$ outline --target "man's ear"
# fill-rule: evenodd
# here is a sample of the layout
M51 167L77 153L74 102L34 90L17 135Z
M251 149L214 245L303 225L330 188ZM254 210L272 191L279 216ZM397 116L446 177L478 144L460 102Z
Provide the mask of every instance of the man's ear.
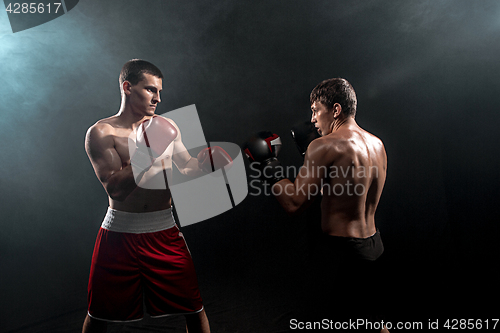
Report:
M334 118L338 118L341 115L342 111L342 107L339 103L335 103L333 106L333 114Z
M126 95L130 95L131 91L132 84L128 81L124 81L122 84L122 90Z

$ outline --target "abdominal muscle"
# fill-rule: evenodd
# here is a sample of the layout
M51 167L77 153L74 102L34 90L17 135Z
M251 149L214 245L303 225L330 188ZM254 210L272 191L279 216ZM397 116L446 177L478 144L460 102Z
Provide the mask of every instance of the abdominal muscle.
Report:
M150 212L168 209L171 207L171 192L168 186L167 179L171 177L172 172L171 165L171 160L165 163L157 163L145 174L137 187L128 195L124 201L119 201L109 198L109 202L110 208L127 212ZM167 169L163 169L162 165L167 167Z
M109 198L109 204L110 208L121 211L130 212L138 212L136 213L158 211L167 209L171 207L171 195L170 190L150 190L137 187L124 201L119 201Z

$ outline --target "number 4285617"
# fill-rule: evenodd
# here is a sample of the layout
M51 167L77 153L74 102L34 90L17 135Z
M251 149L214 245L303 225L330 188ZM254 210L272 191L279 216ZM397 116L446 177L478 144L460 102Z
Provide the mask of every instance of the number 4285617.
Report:
M42 3L9 3L6 8L6 12L14 14L32 14L39 13L37 14L48 13L58 13L59 9L60 9L61 3L50 3L46 4Z
M488 330L491 329L495 330L500 319L484 319L486 320L478 319L447 319L443 326L446 329L458 329L462 330L466 329L470 330L479 329L479 330L484 329Z

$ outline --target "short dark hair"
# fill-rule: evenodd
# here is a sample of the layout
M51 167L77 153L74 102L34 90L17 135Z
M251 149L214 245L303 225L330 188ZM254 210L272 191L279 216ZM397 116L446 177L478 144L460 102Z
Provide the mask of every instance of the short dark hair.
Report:
M125 63L120 73L119 80L120 87L122 87L123 82L128 81L133 85L135 85L140 82L144 78L142 74L149 74L159 78L163 79L163 75L159 68L147 61L139 59L132 59Z
M310 95L310 101L311 105L317 101L323 103L328 109L332 109L335 103L339 103L342 107L342 111L345 115L354 117L356 114L357 104L357 100L355 92L351 84L346 80L342 78L332 78L321 82L313 89Z

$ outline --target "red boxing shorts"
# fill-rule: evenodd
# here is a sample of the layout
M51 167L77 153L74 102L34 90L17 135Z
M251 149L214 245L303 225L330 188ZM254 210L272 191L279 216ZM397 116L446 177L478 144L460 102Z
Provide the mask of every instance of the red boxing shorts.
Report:
M200 312L203 308L192 258L182 234L176 226L170 209L161 211L146 213L130 213L109 209L99 231L96 242L92 259L88 288L88 314L93 318L108 321L131 321L143 319L143 301L147 311L153 317L157 317L178 314L188 314Z

